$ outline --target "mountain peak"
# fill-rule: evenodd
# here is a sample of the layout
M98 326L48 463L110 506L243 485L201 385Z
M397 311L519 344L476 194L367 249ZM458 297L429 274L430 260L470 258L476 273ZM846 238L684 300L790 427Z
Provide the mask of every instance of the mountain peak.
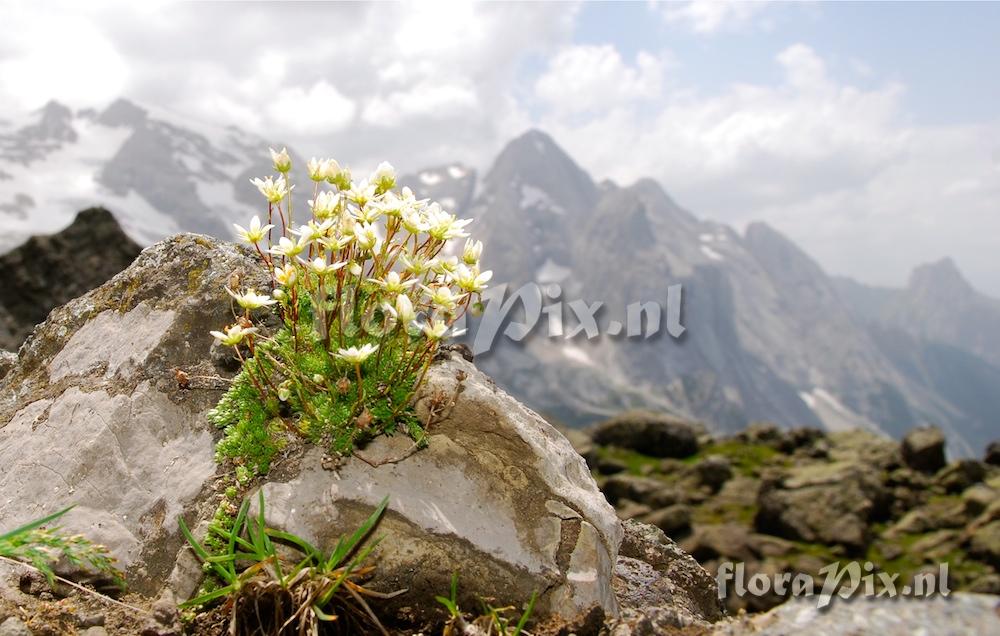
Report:
M99 116L99 122L105 125L113 127L135 127L145 121L147 114L146 110L140 107L134 103L124 98L118 98L105 109Z
M950 290L952 292L974 293L973 289L962 274L954 260L950 257L945 257L935 262L917 266L910 275L908 286L911 290L938 291Z
M496 159L485 180L488 185L500 189L533 187L545 192L560 203L564 209L583 209L589 211L596 202L598 195L597 187L589 175L546 133L536 129L530 129L507 144Z
M75 142L78 136L72 126L73 114L68 107L54 100L50 100L38 112L40 117L37 123L22 129L22 136L41 141L53 140Z

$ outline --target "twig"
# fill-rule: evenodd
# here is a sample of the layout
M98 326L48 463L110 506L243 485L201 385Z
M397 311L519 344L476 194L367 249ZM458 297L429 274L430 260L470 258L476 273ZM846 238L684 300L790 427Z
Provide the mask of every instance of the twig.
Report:
M72 581L54 574L54 579L73 588L91 595L107 603L112 604L144 614L152 614L151 611L127 604L122 602ZM38 573L44 576L45 573L33 566L24 562L4 556L0 556L0 560L13 564Z

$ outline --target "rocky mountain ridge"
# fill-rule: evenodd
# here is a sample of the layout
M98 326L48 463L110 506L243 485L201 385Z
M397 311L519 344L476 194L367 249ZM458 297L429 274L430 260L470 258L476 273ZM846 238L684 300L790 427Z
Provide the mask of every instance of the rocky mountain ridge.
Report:
M443 165L400 178L402 182L476 220L475 233L487 243L486 262L497 272L493 283L559 285L560 300L602 301L601 325L622 318L628 304L639 302L665 304L668 285L684 285L684 336L565 338L536 334L517 344L503 339L479 363L518 397L550 418L581 427L630 407L669 411L701 419L720 431L738 431L754 420L831 429L863 428L897 437L913 426L932 423L944 429L952 454L975 455L989 439L998 400L995 331L998 304L946 278L959 299L926 290L941 277L916 274L912 294L883 294L833 280L807 255L767 224L751 224L743 235L723 224L702 220L682 208L652 179L626 186L592 180L547 134L533 130L511 142L483 176L460 164ZM270 173L263 142L231 128L213 128L120 100L103 111L73 111L52 103L32 123L0 130L0 196L6 240L56 227L77 202L106 201L130 234L148 242L180 228L229 235L228 220L244 219L260 209L248 176ZM885 307L886 319L872 319L868 306Z

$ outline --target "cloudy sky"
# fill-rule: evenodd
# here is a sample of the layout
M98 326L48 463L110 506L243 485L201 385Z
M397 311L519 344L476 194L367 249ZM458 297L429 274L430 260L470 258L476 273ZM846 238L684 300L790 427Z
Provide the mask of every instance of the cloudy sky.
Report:
M627 183L645 175L657 178L679 203L699 215L741 226L753 219L765 219L793 238L830 271L878 284L901 285L914 265L951 255L976 286L1000 297L1000 3L692 3L370 4L177 4L141 3L5 4L0 0L4 36L0 41L0 115L36 108L53 97L73 107L102 106L121 95L203 121L233 123L305 154L329 154L358 167L386 158L405 170L456 159L483 169L507 140L533 126L547 131L596 177Z

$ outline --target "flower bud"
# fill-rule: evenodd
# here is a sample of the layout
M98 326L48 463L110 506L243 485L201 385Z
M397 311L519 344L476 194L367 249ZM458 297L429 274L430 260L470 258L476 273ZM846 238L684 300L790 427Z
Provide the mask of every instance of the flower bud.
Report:
M291 168L291 159L286 148L282 148L280 152L276 151L272 148L270 148L271 157L275 168L278 172L283 174L288 172Z

